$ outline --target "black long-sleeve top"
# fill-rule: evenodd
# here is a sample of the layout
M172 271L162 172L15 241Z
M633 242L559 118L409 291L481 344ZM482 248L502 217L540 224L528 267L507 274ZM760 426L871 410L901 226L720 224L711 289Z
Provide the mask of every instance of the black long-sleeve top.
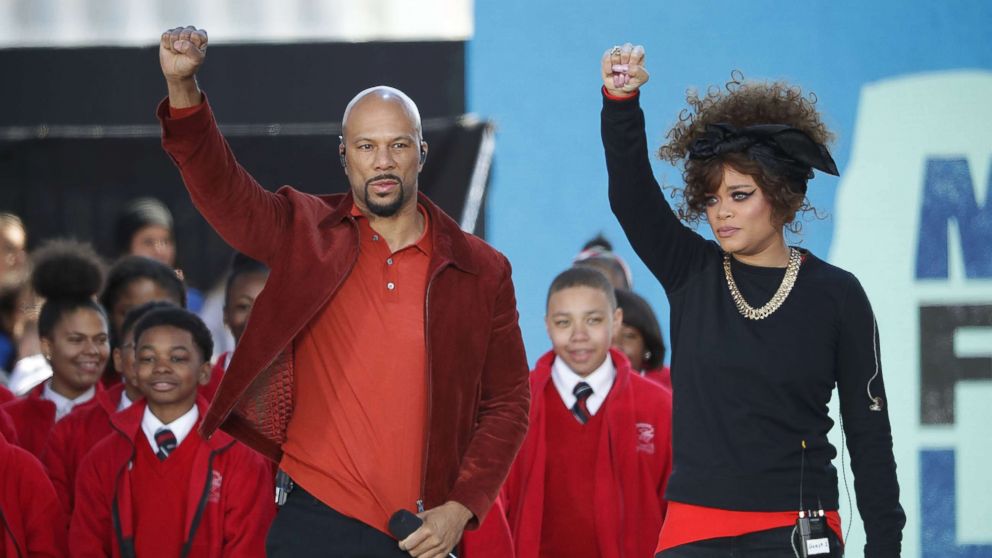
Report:
M855 276L806 252L794 288L780 308L763 320L749 320L739 313L727 288L721 248L681 223L664 198L649 163L643 115L637 98L617 102L605 97L600 126L607 161L610 204L635 251L664 287L671 307L674 463L666 495L672 501L730 510L773 511L838 508L838 474L831 462L838 454L826 437L834 424L827 411L834 385L838 386L842 419L851 459L857 503L866 530L865 556L899 556L905 515L900 505L888 411L871 411L868 391L885 399L876 326L867 296ZM732 259L732 273L740 291L754 308L767 303L782 282L785 269L750 266ZM800 478L803 440L806 444L801 505Z

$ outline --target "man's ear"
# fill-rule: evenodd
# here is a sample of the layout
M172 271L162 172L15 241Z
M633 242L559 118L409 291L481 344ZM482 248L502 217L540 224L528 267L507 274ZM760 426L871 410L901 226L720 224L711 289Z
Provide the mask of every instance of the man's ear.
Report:
M345 154L346 150L343 143L339 145L339 159L341 164L343 168L347 169L347 163Z
M419 163L421 170L426 161L429 148L427 141L421 141L420 146L420 150Z

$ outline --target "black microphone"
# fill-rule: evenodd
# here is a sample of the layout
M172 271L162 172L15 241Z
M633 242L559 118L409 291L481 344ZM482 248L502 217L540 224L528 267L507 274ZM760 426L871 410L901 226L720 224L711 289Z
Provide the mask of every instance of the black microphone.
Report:
M391 534L399 540L403 540L413 533L423 524L423 520L408 510L404 509L400 509L391 516L388 524L388 528Z
M393 514L388 523L388 528L390 533L399 540L405 539L418 529L423 523L422 519L408 510L404 509L400 509ZM447 555L451 558L457 558L453 552Z

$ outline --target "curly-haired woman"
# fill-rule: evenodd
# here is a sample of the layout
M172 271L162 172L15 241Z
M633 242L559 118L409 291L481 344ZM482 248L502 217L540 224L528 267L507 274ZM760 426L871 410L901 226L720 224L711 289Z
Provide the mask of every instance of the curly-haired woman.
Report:
M609 202L635 250L665 289L671 305L674 464L666 495L671 503L657 548L659 557L842 555L837 472L832 462L838 453L826 437L833 424L827 410L833 387L837 385L857 498L867 537L865 557L899 556L905 517L901 507L879 359L878 334L869 301L855 276L785 242L785 229L798 230L797 213L810 209L805 193L813 169L837 175L837 169L824 144L832 139L809 96L785 83L744 83L736 79L722 89L711 88L703 97L693 93L658 155L683 169L683 202L675 215L652 174L637 90L648 80L642 47L629 44L607 50L602 59L603 94L602 134L609 175ZM679 220L708 223L719 243L707 241Z

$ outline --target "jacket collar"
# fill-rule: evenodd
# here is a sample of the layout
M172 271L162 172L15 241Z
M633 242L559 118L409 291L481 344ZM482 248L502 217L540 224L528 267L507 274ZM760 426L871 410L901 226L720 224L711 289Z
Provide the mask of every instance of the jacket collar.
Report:
M101 406L110 416L116 413L125 389L123 382L120 382L107 389L102 390L98 390L94 397L96 404Z
M611 394L625 387L630 380L630 376L633 372L629 361L623 352L612 347L609 350L609 357L612 361L616 370L616 377L613 383L613 387L610 391ZM542 393L546 385L551 379L551 374L552 366L556 356L552 349L540 357L535 365L532 380L534 384L532 394Z
M43 401L42 394L43 396L45 385L48 380L46 379L26 393L25 399Z
M138 435L143 435L141 428L141 421L147 404L146 400L142 399L124 410L111 414L111 421L116 430L128 438L133 445ZM219 450L233 442L233 438L225 432L218 430L208 439L203 437L204 442L213 450ZM206 400L200 394L196 403L200 416L198 423L203 419L209 406Z
M41 400L48 401L42 398L46 386L51 377L48 378L29 390L25 395L25 399ZM98 381L94 386L95 391L93 400L99 397L104 390L102 383L102 381ZM80 404L80 406L90 403L88 400L87 402Z
M433 259L437 260L437 265L450 264L468 273L477 274L477 267L472 256L472 252L466 233L445 213L422 192L418 192L418 201L426 210L431 222L430 232L433 245ZM349 190L349 193L320 196L327 206L328 213L319 220L318 227L333 227L350 218L350 212L354 202L353 195Z

